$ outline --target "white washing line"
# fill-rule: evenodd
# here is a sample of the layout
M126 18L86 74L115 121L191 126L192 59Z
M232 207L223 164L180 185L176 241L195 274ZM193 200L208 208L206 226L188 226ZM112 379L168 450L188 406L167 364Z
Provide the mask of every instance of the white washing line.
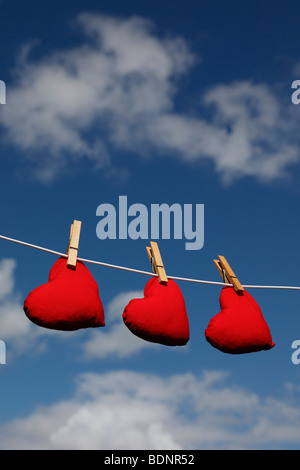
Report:
M78 257L77 259L83 262L98 265L121 270L142 274L150 276L158 276L152 272L145 271L127 267L115 265L99 261L91 260ZM60 257L68 257L67 253L62 253L49 249L25 242L4 236L0 234L0 239L6 240L12 242L23 245L59 256ZM167 275L168 278L173 280L182 281L205 284L213 285L228 286L232 286L232 284L228 284L223 282L211 281L188 278L175 276ZM300 287L294 286L279 286L257 285L249 285L243 284L244 289L245 288L277 289L300 290Z

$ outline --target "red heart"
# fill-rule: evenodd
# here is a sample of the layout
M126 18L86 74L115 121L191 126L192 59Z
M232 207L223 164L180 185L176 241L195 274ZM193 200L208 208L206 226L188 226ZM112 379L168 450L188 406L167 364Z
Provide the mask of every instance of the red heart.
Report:
M24 310L27 316L31 321L40 326L52 329L63 330L76 330L80 328L95 327L100 327L105 326L103 305L100 298L98 286L92 275L88 269L82 262L78 261L74 270L67 267L67 259L62 257L58 259L50 270L48 282L36 288L29 294L24 303Z
M174 281L169 279L167 285L160 284L157 278L153 277L147 283L144 290L144 298L131 300L124 310L123 315L123 320L125 324L133 334L145 340L170 346L174 346L185 345L189 340L189 327L184 298L178 286Z
M260 308L256 302L246 290L240 293L235 292L232 287L226 287L221 290L220 301L221 311L211 319L205 332L206 339L212 346L226 353L236 354L247 353L263 350L268 350L275 346L272 340L269 328L263 316Z

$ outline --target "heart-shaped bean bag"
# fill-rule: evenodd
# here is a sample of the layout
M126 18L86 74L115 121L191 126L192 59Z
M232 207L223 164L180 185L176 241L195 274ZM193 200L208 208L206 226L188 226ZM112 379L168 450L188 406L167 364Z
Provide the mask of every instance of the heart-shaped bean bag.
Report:
M124 310L123 315L123 321L132 333L144 340L169 346L178 346L185 345L189 340L189 325L184 298L179 287L173 280L169 279L167 285L160 284L157 278L153 277L147 283L144 290L144 298L131 300Z
M264 350L268 350L275 346L272 340L269 328L263 316L259 306L250 294L246 291L239 293L235 292L234 288L228 286L223 288L220 297L220 303L221 311L211 319L205 332L206 340L214 347L225 353L238 354L254 352Z
M27 316L31 321L40 326L52 329L68 331L91 327L100 327L105 326L103 306L99 294L98 286L92 275L86 266L78 260L74 270L67 267L67 259L61 257L55 263L50 270L48 282L34 289L27 297L24 303L24 310Z

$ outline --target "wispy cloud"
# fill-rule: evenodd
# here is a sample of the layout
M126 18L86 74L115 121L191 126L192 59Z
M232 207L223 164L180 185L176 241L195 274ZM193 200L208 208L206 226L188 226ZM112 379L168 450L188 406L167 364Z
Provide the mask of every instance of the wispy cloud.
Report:
M52 338L58 339L60 338L64 341L71 337L70 332L56 331L40 327L31 322L25 314L23 309L24 299L24 295L18 288L16 282L16 271L18 267L15 259L11 258L4 258L0 260L0 339L5 342L7 354L7 364L26 353L38 355L42 355L46 353Z
M117 294L105 307L106 328L89 329L73 332L58 331L40 327L32 323L26 316L23 310L24 299L16 287L15 272L18 263L13 259L1 259L0 264L0 299L1 339L6 343L10 358L15 357L19 354L33 351L37 354L44 354L51 345L52 339L72 342L76 341L83 356L86 361L109 357L117 359L129 358L147 348L154 348L159 349L160 346L143 340L132 334L123 323L122 314L125 307L132 298L143 298L143 291L130 291Z
M30 60L30 48L23 48L16 66L16 82L8 86L7 103L0 116L0 123L5 129L7 142L14 144L29 163L33 174L41 181L51 181L63 173L75 162L84 159L100 171L108 173L130 170L130 158L123 162L123 170L114 166L114 152L125 150L136 153L141 156L169 155L191 165L203 160L213 161L215 170L223 181L229 183L238 178L250 176L267 182L287 176L292 165L298 164L300 159L297 132L299 120L293 113L292 105L282 101L271 87L263 83L257 84L250 80L216 85L202 92L202 99L197 112L188 110L183 113L176 110L175 99L180 92L180 80L183 74L190 73L197 58L185 38L157 36L153 23L138 17L123 19L85 13L80 15L75 22L83 33L82 45L52 53L38 60Z
M23 301L20 292L18 292L15 283L15 272L17 265L16 260L9 258L0 260L0 307L1 329L1 338L6 344L9 357L12 357L16 353L33 348L37 346L36 340L39 335L38 331L33 327L26 317L23 311ZM40 348L43 349L42 343L40 343Z
M53 53L38 62L30 62L28 55L29 51L23 49L16 72L18 79L16 85L9 87L9 98L0 120L8 133L7 139L32 158L37 178L46 181L56 177L70 161L85 158L94 162L97 168L105 169L110 168L110 147L122 146L125 139L128 143L131 132L136 136L134 129L140 118L156 115L171 107L173 89L172 78L180 74L191 63L191 55L184 41L177 38L160 40L151 34L151 23L136 17L126 20L119 20L115 18L82 14L76 19L88 38L80 47Z
M228 383L228 376L225 372L208 371L198 376L187 373L162 378L154 374L139 373L123 370L102 374L87 373L79 376L75 393L72 398L37 409L25 418L16 419L0 427L1 449L72 449L76 450L93 449L149 449L153 450L188 449L259 449L280 448L284 449L285 443L299 445L300 437L299 425L300 415L299 400L289 403L270 397L262 398L250 390L241 388Z
M131 299L138 298L143 298L143 291L130 291L119 294L111 300L106 309L106 328L94 330L89 333L87 340L82 343L82 349L86 359L90 359L110 357L121 359L125 359L142 351L147 348L154 348L159 349L159 345L148 342L141 339L132 334L123 323L122 314L126 306Z

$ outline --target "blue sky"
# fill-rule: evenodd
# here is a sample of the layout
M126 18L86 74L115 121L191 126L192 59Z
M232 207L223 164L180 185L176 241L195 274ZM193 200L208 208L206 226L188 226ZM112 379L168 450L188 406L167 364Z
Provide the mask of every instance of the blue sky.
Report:
M221 280L212 260L220 254L225 255L243 284L300 286L299 267L300 226L298 218L300 163L299 129L300 107L291 103L291 83L300 78L298 2L237 1L191 2L32 1L24 2L0 0L0 79L6 82L6 104L0 106L0 160L1 234L59 251L65 251L72 219L81 219L80 257L150 271L145 240L100 240L96 235L96 208L104 202L118 206L118 196L127 195L129 205L140 202L150 210L151 204L205 204L205 241L201 251L185 251L184 240L158 240L166 271L170 275L217 281ZM6 364L1 366L1 449L298 449L300 442L300 365L292 364L292 342L300 338L299 291L248 289L262 309L275 343L273 350L235 357L215 350L206 341L203 333L211 317L218 313L221 287L178 282L186 302L190 325L190 341L186 347L172 348L150 344L133 336L122 323L122 310L131 298L142 295L148 276L88 264L98 285L106 316L106 328L65 333L47 330L30 323L21 308L29 292L46 281L56 256L1 240L0 245L0 336L7 348Z

